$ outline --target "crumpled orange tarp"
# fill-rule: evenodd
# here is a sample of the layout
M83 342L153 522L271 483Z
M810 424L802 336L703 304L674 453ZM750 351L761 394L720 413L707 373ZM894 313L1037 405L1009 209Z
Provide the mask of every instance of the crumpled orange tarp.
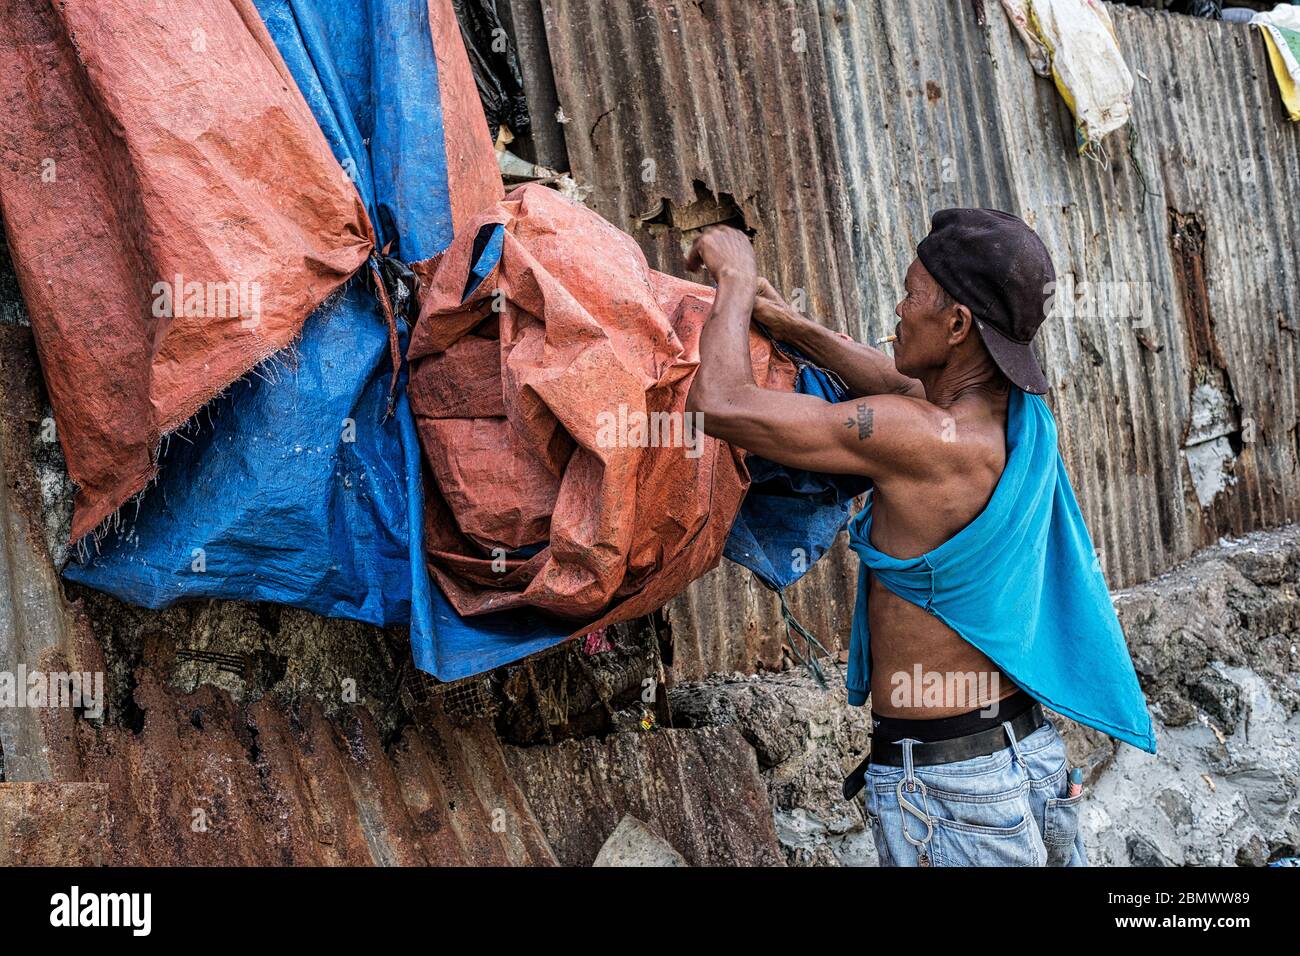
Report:
M361 199L335 159L250 0L0 0L0 205L23 297L27 304L70 475L79 487L72 529L74 540L92 530L153 477L158 441L254 365L291 344L310 312L364 263L374 241ZM176 293L168 308L160 282Z
M684 447L647 447L635 430L601 432L619 420L634 422L636 413L682 412L698 361L698 340L712 301L712 289L650 270L638 244L594 213L539 185L526 185L470 222L438 261L421 293L421 312L411 341L409 394L427 464L425 545L430 570L459 614L473 615L528 606L600 626L644 614L660 606L717 563L749 482L741 451L701 435L702 453L693 458ZM505 224L500 266L462 303L477 231L490 223ZM751 356L757 382L788 391L794 388L795 366L763 337L751 332ZM510 554L539 547L531 557Z

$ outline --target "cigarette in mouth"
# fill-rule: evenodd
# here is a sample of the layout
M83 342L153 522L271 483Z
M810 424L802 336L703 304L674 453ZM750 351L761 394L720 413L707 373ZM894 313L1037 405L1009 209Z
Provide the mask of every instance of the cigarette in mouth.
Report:
M889 335L877 340L876 345L878 347L895 341L897 337L896 335Z

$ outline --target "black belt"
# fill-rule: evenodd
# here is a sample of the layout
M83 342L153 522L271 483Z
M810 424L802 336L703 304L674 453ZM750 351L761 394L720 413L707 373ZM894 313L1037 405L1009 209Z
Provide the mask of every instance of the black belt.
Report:
M913 766L920 767L947 764L995 753L1011 745L1001 724L990 729L946 740L912 744ZM904 765L902 744L882 741L873 744L867 756L844 780L843 791L845 799L853 799L863 788L868 764L900 767ZM1036 704L1009 722L1016 740L1020 741L1041 727L1046 721L1041 705Z

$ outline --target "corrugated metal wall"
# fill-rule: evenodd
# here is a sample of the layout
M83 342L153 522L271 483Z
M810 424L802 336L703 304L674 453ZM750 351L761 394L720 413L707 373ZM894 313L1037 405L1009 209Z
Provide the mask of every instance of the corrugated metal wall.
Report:
M1050 82L1033 77L1019 44L996 6L991 9L987 35L954 3L923 2L823 4L822 20L832 94L841 126L842 161L854 208L855 255L861 289L889 289L905 269L930 213L945 206L991 205L1021 214L1042 234L1063 277L1137 291L1150 306L1149 323L1102 309L1045 323L1041 347L1070 472L1114 587L1149 578L1224 534L1280 524L1300 515L1300 477L1296 475L1297 283L1294 268L1300 213L1293 204L1300 136L1282 120L1260 38L1246 27L1113 7L1126 58L1137 77L1133 125L1108 141L1105 163L1074 157L1070 115ZM1254 433L1236 461L1233 483L1204 511L1192 488L1182 448L1190 424L1191 390L1199 382L1214 384L1222 371ZM1195 216L1204 227L1204 291L1183 288L1185 251L1174 250L1169 210ZM859 335L879 326L886 305L869 301ZM1197 344L1208 327L1223 369Z
M639 239L655 267L681 274L680 231L643 221L664 197L678 208L694 199L694 183L734 196L755 236L761 265L782 289L806 288L808 314L864 339L887 331L903 274L934 210L950 206L991 206L1019 213L1044 236L1063 282L1108 296L1095 308L1086 295L1043 327L1040 346L1069 471L1114 588L1152 577L1218 537L1300 519L1300 286L1294 268L1300 233L1300 129L1284 121L1260 37L1247 27L1112 6L1124 53L1137 78L1133 125L1109 138L1101 160L1076 157L1070 115L1050 82L1034 76L997 3L989 0L987 28L961 0L704 0L541 0L574 177L595 187L587 202ZM678 645L674 670L681 676L773 663L782 629L774 602L729 566L706 577L667 610ZM841 549L793 590L796 612L822 634L844 642L851 603L852 564ZM1223 490L1202 506L1187 460L1219 449L1230 465ZM1193 422L1193 393L1203 414Z

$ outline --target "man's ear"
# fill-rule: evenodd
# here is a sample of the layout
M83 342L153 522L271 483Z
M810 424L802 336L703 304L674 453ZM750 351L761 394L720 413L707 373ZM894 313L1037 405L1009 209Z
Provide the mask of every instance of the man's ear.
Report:
M962 344L969 336L973 328L973 316L967 307L956 302L951 308L949 319L949 344L955 346Z

